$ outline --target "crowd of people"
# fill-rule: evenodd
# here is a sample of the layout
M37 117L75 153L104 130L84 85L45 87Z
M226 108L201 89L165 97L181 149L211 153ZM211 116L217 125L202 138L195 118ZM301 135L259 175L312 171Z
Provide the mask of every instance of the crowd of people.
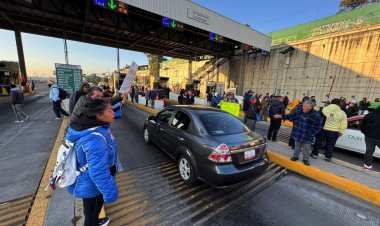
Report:
M77 198L82 198L84 211L85 221L84 225L101 225L110 221L109 217L99 218L103 203L115 202L119 194L115 180L115 176L118 170L117 159L117 146L116 141L110 130L110 125L115 119L115 111L121 111L113 107L127 97L127 93L117 95L113 97L109 90L83 83L79 90L70 95L69 113L62 108L62 100L68 97L67 92L57 86L54 81L49 81L50 93L49 97L51 101L56 118L69 117L70 121L66 136L67 140L76 144L74 150L78 160L78 168L84 169L72 185L68 186L68 192ZM364 167L366 171L372 171L372 159L376 146L380 148L380 107L367 114L371 104L365 97L358 103L354 98L348 102L343 98L336 98L330 101L326 101L323 107L317 108L317 102L315 96L303 98L301 102L291 110L289 114L284 113L289 103L288 97L277 96L266 94L265 96L256 94L250 90L243 97L244 124L255 132L256 122L270 118L270 124L266 140L276 141L278 132L281 126L282 121L287 120L294 122L289 143L293 151L292 161L297 161L302 151L303 163L308 166L310 165L309 157L317 159L323 143L327 144L324 153L326 161L330 162L333 156L335 145L339 137L343 134L347 127L347 117L357 115L366 114L361 125L361 131L365 135L366 149ZM23 90L12 84L11 98L13 108L17 118L17 122L25 121L30 118L21 108L23 101ZM136 94L144 94L148 104L148 100L167 97L168 93L138 86L134 86L129 94L131 98L137 101ZM227 92L223 97L216 95L212 91L207 94L208 105L217 107L220 101L239 104L238 100L232 92ZM194 99L197 93L181 90L178 100L179 104L194 104ZM378 98L375 103L379 102Z

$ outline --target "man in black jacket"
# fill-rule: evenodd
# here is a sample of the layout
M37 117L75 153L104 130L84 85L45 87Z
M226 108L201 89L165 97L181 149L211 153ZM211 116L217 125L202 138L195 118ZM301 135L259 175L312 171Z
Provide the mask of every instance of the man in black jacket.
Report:
M361 132L365 135L366 149L364 165L364 170L369 171L373 170L372 169L372 161L376 146L380 149L380 108L379 106L376 110L366 115L363 120L361 124Z
M21 108L22 105L24 101L24 96L22 90L18 87L16 85L12 84L11 87L11 93L10 91L11 101L12 107L15 113L17 120L14 122L17 123L24 122L30 118Z
M273 99L270 105L269 109L270 125L267 137L268 140L276 141L277 137L278 130L280 129L282 119L280 118L274 118L274 115L284 115L285 113L285 109L283 104L283 100L281 96L276 96L278 97L273 97Z
M80 88L81 89L71 94L69 104L69 114L71 115L77 102L81 96L83 96L87 94L90 87L91 86L87 83L82 83Z

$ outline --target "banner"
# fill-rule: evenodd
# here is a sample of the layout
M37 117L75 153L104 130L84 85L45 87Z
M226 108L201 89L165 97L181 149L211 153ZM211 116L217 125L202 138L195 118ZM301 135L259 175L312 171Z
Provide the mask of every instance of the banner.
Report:
M126 79L124 79L119 91L121 93L129 93L133 82L135 80L137 69L138 71L138 65L134 62L132 62L132 65L131 65L125 78Z
M221 110L229 113L235 116L236 117L238 117L240 114L240 104L236 103L233 103L221 101L219 105Z

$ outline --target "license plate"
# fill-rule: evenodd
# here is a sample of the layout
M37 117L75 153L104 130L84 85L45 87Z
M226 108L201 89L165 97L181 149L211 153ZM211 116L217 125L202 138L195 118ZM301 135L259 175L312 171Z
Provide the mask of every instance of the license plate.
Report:
M249 160L254 158L256 157L256 153L255 150L252 150L244 152L244 158L245 160Z

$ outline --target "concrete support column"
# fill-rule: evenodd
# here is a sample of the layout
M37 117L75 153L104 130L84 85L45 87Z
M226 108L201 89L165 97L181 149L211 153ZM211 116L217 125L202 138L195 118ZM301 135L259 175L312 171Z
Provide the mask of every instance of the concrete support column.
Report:
M16 44L17 50L18 55L19 63L21 74L24 78L26 83L27 80L28 82L26 68L25 64L25 60L24 55L22 41L21 32L16 30L15 33Z
M189 80L192 80L192 60L190 56L189 63L189 70L188 68L189 72L188 71L189 74L188 76Z
M243 50L243 53L241 57L240 73L238 87L237 94L242 96L244 91L245 72L246 67L246 63L247 51L245 50Z
M231 63L232 61L232 57L229 57L228 62L228 69L227 76L228 84L227 88L232 88L230 87L231 85L231 73L232 67Z

